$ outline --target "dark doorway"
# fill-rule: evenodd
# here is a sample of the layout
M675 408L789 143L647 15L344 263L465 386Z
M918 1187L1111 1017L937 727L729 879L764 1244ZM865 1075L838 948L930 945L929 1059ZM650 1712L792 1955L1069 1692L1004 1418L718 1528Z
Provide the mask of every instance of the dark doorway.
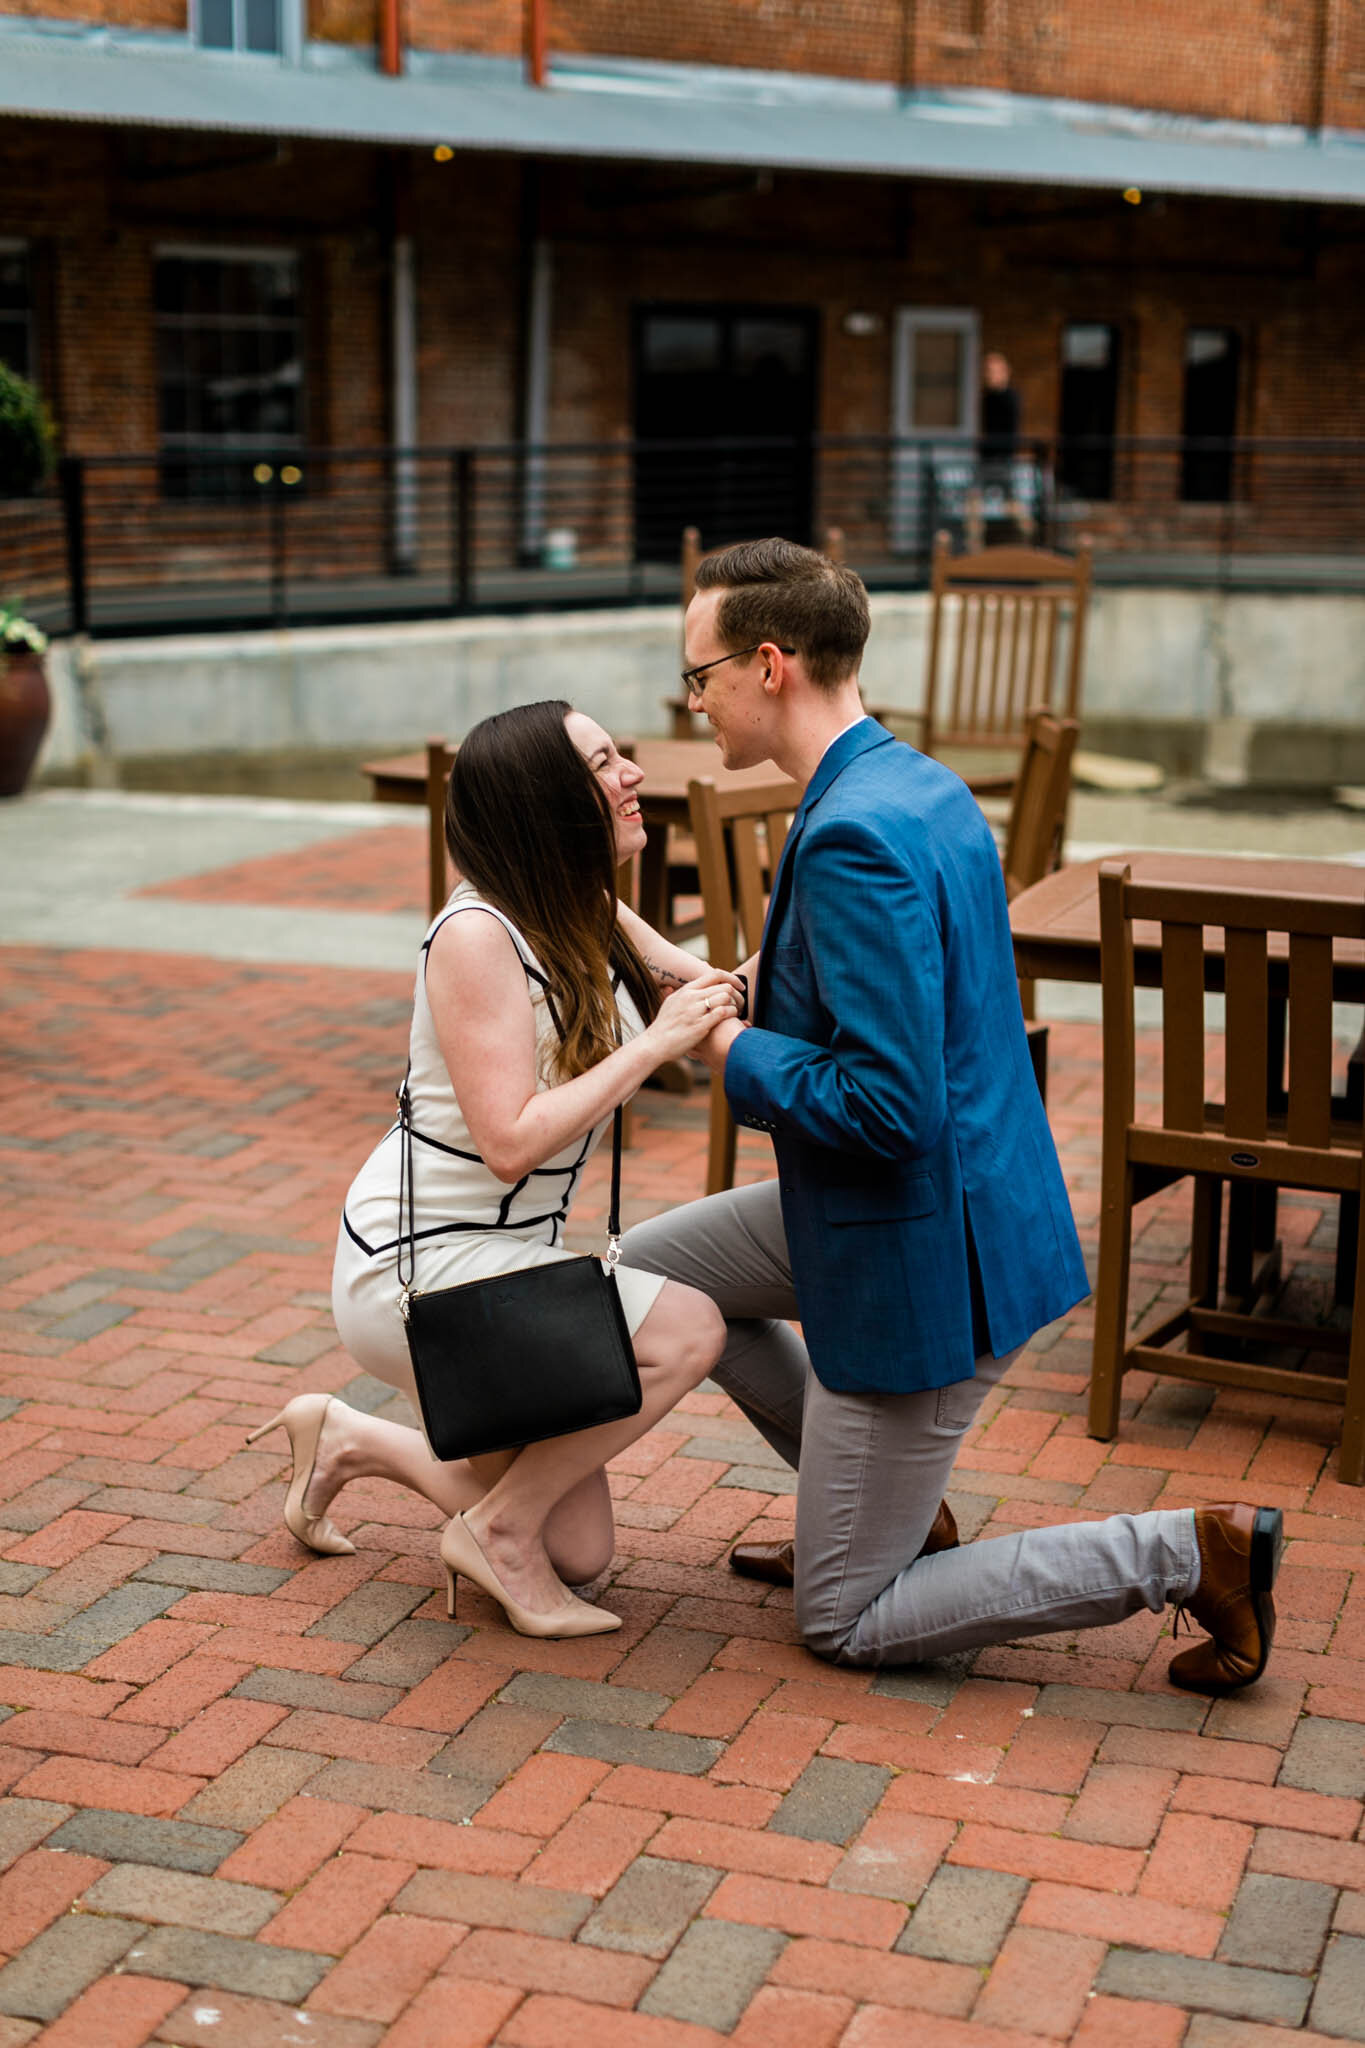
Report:
M684 305L643 307L636 312L634 332L635 525L637 558L644 560L676 560L684 526L697 526L706 549L772 533L808 544L812 517L812 444L816 405L817 314L809 309Z
M1071 322L1063 329L1058 460L1058 480L1078 498L1106 501L1113 497L1114 447L1119 381L1119 332L1116 326L1092 322Z
M1182 438L1181 498L1188 502L1226 503L1232 496L1233 455L1231 445L1237 426L1240 338L1233 328L1197 327L1187 330L1185 345Z

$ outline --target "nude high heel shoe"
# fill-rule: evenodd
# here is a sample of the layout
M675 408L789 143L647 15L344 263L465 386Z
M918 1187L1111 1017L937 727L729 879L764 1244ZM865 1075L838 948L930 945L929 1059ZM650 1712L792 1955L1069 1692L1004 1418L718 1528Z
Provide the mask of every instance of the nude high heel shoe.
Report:
M283 1511L283 1519L291 1534L313 1551L326 1555L354 1554L356 1546L337 1529L325 1513L311 1517L304 1511L304 1501L313 1473L321 1433L332 1396L314 1393L295 1396L276 1417L250 1433L245 1440L248 1446L278 1427L283 1427L288 1435L294 1468Z
M523 1608L504 1588L462 1515L457 1513L447 1525L440 1542L440 1555L447 1574L447 1605L449 1619L455 1619L455 1581L460 1573L500 1604L513 1628L524 1635L545 1638L565 1638L595 1635L620 1629L621 1618L569 1595L564 1605L546 1614Z

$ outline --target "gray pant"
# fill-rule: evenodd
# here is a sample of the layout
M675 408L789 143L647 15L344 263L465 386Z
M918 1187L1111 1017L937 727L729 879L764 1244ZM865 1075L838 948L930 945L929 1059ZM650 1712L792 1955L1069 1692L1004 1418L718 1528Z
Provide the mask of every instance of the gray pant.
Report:
M804 1344L786 1320L799 1314L775 1181L686 1204L630 1230L622 1241L625 1262L696 1287L710 1296L726 1316L730 1336L714 1377L788 1464L799 1470L796 1525L796 1615L804 1640L817 1655L853 1665L916 1662L1019 1636L1119 1621L1142 1605L1153 1611L1194 1591L1199 1563L1192 1510L1166 1511L1023 1531L916 1560L948 1483L957 1450L985 1394L1016 1356L978 1358L974 1378L934 1390L901 1395L831 1392L813 1374Z

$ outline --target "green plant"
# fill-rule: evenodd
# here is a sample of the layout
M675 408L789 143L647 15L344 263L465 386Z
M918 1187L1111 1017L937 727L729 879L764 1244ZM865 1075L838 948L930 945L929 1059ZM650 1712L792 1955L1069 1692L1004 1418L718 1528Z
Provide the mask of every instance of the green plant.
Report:
M26 653L42 654L48 646L47 635L36 625L20 613L16 604L0 604L0 669L8 656Z
M0 498L30 495L48 475L54 457L55 431L48 410L35 386L0 362Z

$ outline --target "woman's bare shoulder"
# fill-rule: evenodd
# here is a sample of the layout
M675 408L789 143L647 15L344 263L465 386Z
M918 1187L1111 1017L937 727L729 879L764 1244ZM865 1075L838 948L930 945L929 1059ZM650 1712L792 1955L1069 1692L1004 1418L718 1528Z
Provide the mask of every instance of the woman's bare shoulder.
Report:
M447 965L483 972L516 966L520 972L520 956L510 930L499 914L482 904L473 903L446 917L433 935L428 948L428 968Z

